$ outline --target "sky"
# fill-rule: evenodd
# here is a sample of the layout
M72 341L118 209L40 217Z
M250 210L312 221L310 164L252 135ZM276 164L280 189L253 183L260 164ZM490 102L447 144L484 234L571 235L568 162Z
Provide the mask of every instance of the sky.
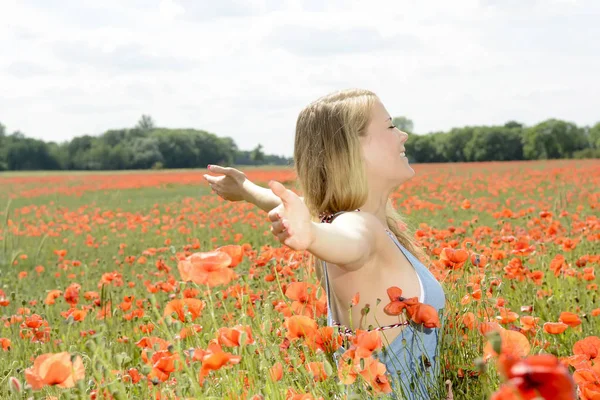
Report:
M201 129L234 139L240 149L250 150L260 143L268 154L292 156L296 118L303 107L322 95L344 88L364 88L376 92L391 115L412 118L417 133L446 131L459 126L502 124L513 119L530 126L549 118L561 118L582 125L592 125L600 120L600 0L304 0L0 0L0 121L9 133L18 130L31 137L60 142L85 134L98 135L107 130L134 127L142 114L151 115L159 127Z

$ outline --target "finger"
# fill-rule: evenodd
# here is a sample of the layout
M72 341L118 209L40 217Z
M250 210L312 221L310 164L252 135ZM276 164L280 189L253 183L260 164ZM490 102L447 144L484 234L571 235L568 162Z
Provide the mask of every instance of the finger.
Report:
M286 228L281 221L276 221L272 223L272 231L275 235L280 233L286 230Z
M282 211L280 207L276 207L268 213L268 217L270 221L276 221L280 220L282 216L281 211Z
M208 168L209 171L215 173L227 175L232 172L233 168L227 167L223 167L216 165L209 165Z
M274 230L272 226L270 230L271 232L271 233L279 239L280 235L288 235L289 237L289 233L286 231L285 230L279 231Z
M287 239L291 236L290 235L287 231L280 233L276 235L278 239L281 243L284 243L286 239Z
M210 176L211 175L204 175L205 180L211 184L213 184L217 182L218 180L218 178Z
M292 199L292 192L287 189L286 189L284 185L276 181L271 181L269 182L269 186L274 194L280 198L284 204L289 204L289 203Z

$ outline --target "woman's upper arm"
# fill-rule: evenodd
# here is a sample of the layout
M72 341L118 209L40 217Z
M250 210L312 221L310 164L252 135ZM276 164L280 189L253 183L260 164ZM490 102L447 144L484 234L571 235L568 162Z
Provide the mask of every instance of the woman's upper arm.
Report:
M372 214L361 212L346 212L333 220L330 224L337 227L348 235L350 240L360 249L358 258L351 262L339 266L344 269L349 270L358 270L375 255L379 246L380 238L384 229L382 225Z

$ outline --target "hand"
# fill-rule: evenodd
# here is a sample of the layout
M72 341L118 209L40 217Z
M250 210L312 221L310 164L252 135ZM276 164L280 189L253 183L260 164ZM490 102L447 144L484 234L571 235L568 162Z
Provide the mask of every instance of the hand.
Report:
M270 181L269 186L274 194L281 199L282 204L271 210L268 214L269 219L272 223L271 231L278 239L283 244L295 250L305 250L309 248L313 242L315 237L314 224L311 220L310 212L300 197L290 190L286 189L281 183L274 181Z
M216 177L208 175L203 175L208 182L214 192L223 199L234 202L237 201L245 200L245 190L243 186L244 181L247 179L246 175L242 172L234 168L217 166L218 165L209 165L208 170L211 172L225 175L223 176Z

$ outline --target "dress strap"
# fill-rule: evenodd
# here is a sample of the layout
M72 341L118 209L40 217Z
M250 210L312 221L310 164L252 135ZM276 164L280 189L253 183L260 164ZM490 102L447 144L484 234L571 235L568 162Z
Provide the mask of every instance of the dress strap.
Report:
M420 294L419 301L421 303L425 303L427 294L424 287L422 273L424 267L418 258L417 258L397 240L397 236L387 229L385 229L386 232L401 251L407 259L409 263L413 268L417 276L419 283L421 295Z
M331 304L330 297L330 288L326 263L323 261L323 266L325 278L326 291L327 303L327 322L328 326L334 326L339 327L342 334L346 336L352 336L356 333L351 329L334 320L332 316ZM378 327L368 330L369 331L382 331L398 327L403 326L409 325L409 321L402 322L390 325Z
M329 326L336 326L340 328L342 334L348 336L352 336L355 334L353 330L344 326L337 321L334 320L332 316L331 301L330 297L331 295L331 290L329 282L327 265L326 261L322 261L325 280L326 297L328 314L327 312L327 322ZM334 214L321 213L319 216L321 223L330 223L339 215L348 211L341 211ZM409 321L406 321L390 325L378 327L368 330L371 331L382 331L402 326L409 325ZM405 252L403 248L395 236L387 228L386 231L399 246L408 259L410 253L407 251ZM409 262L413 262L409 257ZM360 211L360 209L356 209L355 211Z
M331 291L329 283L328 274L327 263L324 261L322 261L325 278L326 297L327 303L327 311L328 309L327 318L327 322L329 326L333 326L333 321L331 308L330 291Z
M331 303L331 290L329 282L327 264L325 261L322 261L324 274L325 278L325 284L327 300L327 307L328 311L327 318L327 322L329 326L341 326L337 321L333 320L332 314ZM348 211L341 211L334 214L322 213L319 216L321 223L330 223L338 216ZM346 334L353 332L346 328ZM355 211L360 211L360 209L356 209Z
M333 214L324 212L318 215L321 222L322 223L330 223L338 216L348 211L341 211ZM360 211L359 207L354 211Z

